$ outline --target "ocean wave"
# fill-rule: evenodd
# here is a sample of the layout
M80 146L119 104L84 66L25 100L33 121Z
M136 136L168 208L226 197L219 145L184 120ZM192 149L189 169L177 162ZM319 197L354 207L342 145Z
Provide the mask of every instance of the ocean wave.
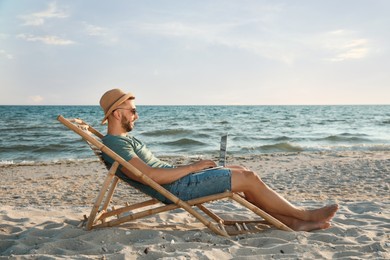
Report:
M192 134L193 131L192 130L184 129L164 129L162 130L156 130L144 132L143 131L142 135L149 136L168 136L181 135L185 135Z
M1 153L5 153L18 152L29 151L40 148L40 146L39 145L21 144L15 144L11 146L0 147L0 155Z
M79 146L72 146L60 144L50 144L46 145L43 145L32 150L35 152L40 153L46 153L57 152L61 150L63 152L68 152L66 151L77 153L81 151L87 150L89 149L87 145L87 144Z
M362 134L358 134L342 133L344 134L335 135L331 135L324 138L316 139L319 141L338 142L344 142L359 143L363 142L364 143L370 142L374 141L368 138L363 138L368 136L369 135Z
M70 151L75 151L82 149L83 145L79 146L69 145L73 143L71 142L70 142L66 144L61 143L45 144L17 144L10 146L4 147L0 147L0 154L3 153L22 152L28 152L26 151L35 152L57 152L69 150Z
M204 143L193 139L187 138L184 138L173 141L161 143L164 145L175 146L201 146L206 144Z
M284 141L288 141L292 140L290 137L286 136L277 136L279 137L272 138L272 140L279 141L279 142Z
M73 163L96 162L100 162L98 158L96 156L92 156L94 157L78 159L80 158L71 158L65 159L67 158L59 159L53 159L44 161L40 160L35 160L37 161L31 160L16 161L12 160L1 160L0 162L0 166L18 165L25 166L40 166L49 165L64 164Z
M210 138L212 137L208 134L203 133L200 133L192 135L197 138L206 139Z
M271 145L264 145L260 147L262 149L260 150L269 151L278 151L293 152L297 152L305 150L301 147L297 145L293 145L289 143L283 142L282 143L278 143Z
M229 123L229 121L224 120L222 121L217 122L217 124L226 125L230 124Z
M245 144L245 143L249 144L264 143L270 144L269 143L273 144L276 143L276 144L281 143L293 143L298 142L304 140L301 138L294 138L286 136L267 137L245 136L234 136L236 137L232 137L232 140L236 142Z
M23 125L17 125L8 123L6 123L2 125L0 129L4 131L17 132L27 132L25 131L32 132L36 131L39 132L45 132L49 129L50 130L56 127L51 126L43 125L40 124L38 125L29 124L27 130L26 127Z
M249 152L253 151L266 152L298 152L305 151L303 150L305 149L298 145L294 145L290 143L286 142L280 142L282 143L277 143L268 145L264 145L256 147L251 147L253 148L246 147L241 149L242 152Z

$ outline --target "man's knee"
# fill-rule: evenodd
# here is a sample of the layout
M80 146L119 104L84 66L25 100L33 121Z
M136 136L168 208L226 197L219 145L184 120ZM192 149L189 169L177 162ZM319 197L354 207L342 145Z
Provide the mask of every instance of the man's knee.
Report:
M263 183L263 182L259 176L254 172L252 171L248 171L246 170L242 172L243 176L243 178L245 178L246 179L248 183Z
M239 170L236 169L232 171L232 190L235 191L242 192L246 192L253 191L253 189L257 189L261 188L261 186L265 185L258 175L254 172L253 171Z

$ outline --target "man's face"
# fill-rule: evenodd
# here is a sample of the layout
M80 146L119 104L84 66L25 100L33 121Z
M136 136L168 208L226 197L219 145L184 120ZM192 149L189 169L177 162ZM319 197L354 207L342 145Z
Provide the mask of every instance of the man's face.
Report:
M128 132L132 131L135 125L135 121L139 118L137 113L136 108L134 101L135 100L127 100L116 109L120 111L121 115L121 125L123 129L127 132Z

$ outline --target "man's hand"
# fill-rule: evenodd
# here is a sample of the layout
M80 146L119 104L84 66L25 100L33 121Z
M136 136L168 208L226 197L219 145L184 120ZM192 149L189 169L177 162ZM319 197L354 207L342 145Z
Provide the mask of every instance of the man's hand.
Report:
M196 162L191 165L193 167L194 171L195 172L200 171L204 169L215 167L218 165L213 161L211 160L201 160L197 162Z

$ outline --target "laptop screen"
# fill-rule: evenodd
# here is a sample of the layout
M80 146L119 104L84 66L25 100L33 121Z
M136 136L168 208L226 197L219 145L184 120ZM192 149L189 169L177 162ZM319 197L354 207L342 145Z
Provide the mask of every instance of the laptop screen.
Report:
M221 137L220 150L219 164L217 165L224 167L225 167L226 159L227 143L227 138L228 134L226 134Z

